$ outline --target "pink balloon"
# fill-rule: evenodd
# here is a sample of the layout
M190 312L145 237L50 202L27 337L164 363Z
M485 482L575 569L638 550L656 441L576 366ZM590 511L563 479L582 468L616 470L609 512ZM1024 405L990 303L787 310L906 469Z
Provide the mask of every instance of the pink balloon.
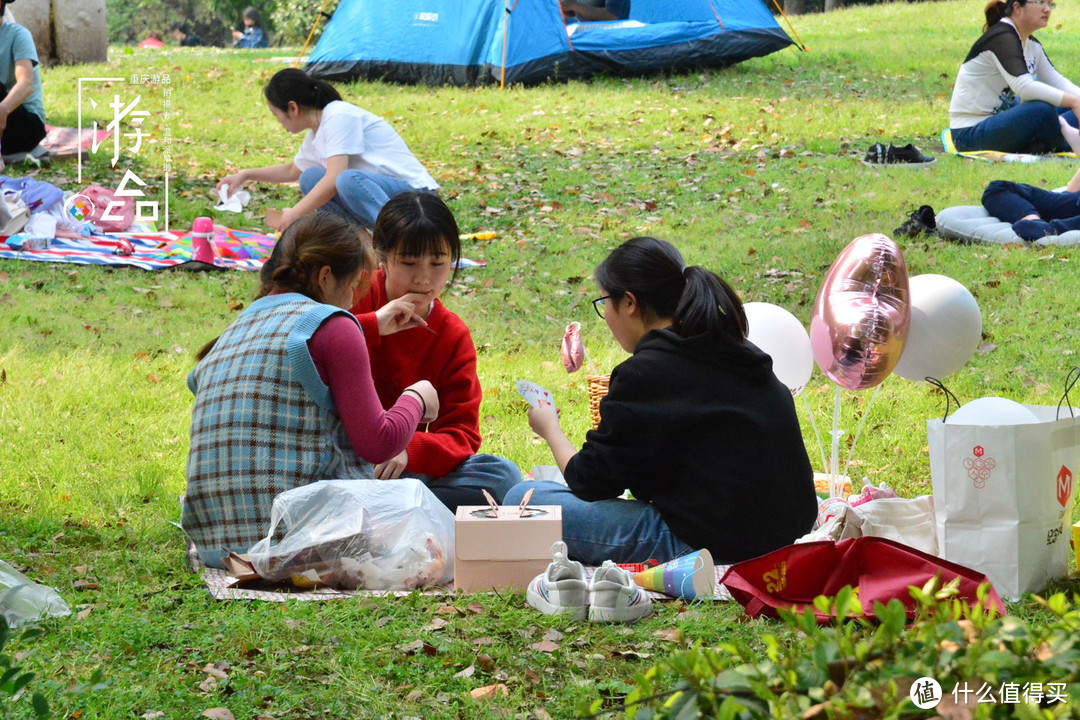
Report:
M874 387L885 379L900 360L910 323L909 287L907 268L899 247L889 238L879 233L857 237L837 257L825 277L816 299L810 327L810 336L815 359L826 376L840 387L856 390Z
M561 345L561 354L563 363L568 373L573 373L580 369L584 361L584 348L580 336L580 324L575 322L567 325Z

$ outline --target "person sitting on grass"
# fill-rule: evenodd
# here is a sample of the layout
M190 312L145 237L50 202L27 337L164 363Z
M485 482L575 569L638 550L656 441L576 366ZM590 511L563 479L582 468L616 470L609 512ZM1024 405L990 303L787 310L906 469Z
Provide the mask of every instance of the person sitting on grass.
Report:
M998 219L1012 224L1012 228L1022 239L1030 241L1037 240L1049 235L1058 235L1066 232L1080 230L1080 170L1078 170L1065 187L1065 192L1053 192L1026 184L1000 180L990 182L983 193L982 204L989 214ZM1080 156L1080 132L1061 118L1059 122L1062 135L1074 151Z
M986 21L983 35L976 41L959 69L955 82L949 110L952 140L958 151L990 150L1011 153L1047 153L1067 150L1067 145L1059 132L1057 118L1062 113L1074 124L1080 112L1080 88L1058 72L1033 34L1037 30L1046 27L1055 4L1052 0L991 0L984 9Z
M423 379L403 389L390 408L384 411L374 387L365 342L355 318L348 312L357 286L365 291L375 264L372 254L345 220L328 213L316 213L290 224L275 247L258 298L214 341L203 348L187 382L195 397L181 524L205 564L218 568L228 551L243 552L269 532L272 502L277 493L325 479L373 478L373 463L383 463L398 455L409 442L418 423L432 420L439 415L439 399L431 383ZM399 325L413 312L408 308L395 308Z
M616 248L594 271L601 296L592 301L618 343L633 355L613 370L607 395L600 403L600 423L578 451L563 434L556 409L547 404L528 410L529 426L548 443L568 486L552 482L524 482L508 491L503 504L517 504L532 487L531 505L562 505L563 537L571 557L584 563L666 561L705 547L717 563L732 563L767 553L794 541L811 529L817 509L812 472L790 391L773 374L771 357L746 340L747 322L740 299L721 278L701 266L687 266L673 244L648 237L637 237ZM634 499L619 499L628 488Z
M364 228L372 228L383 204L396 194L415 189L437 190L439 186L393 128L380 116L346 102L331 84L312 78L300 69L288 68L276 73L263 90L269 110L288 133L307 132L294 159L284 164L241 170L222 179L217 187L227 186L230 194L240 189L247 181L289 183L298 181L304 197L293 206L283 210L280 219L271 224L281 230L299 217L322 208L343 216Z
M189 27L183 23L176 22L170 25L168 29L168 33L181 47L187 47L204 46L205 42L200 38L192 33Z
M0 1L0 150L4 161L0 166L30 160L39 164L48 160L48 152L40 143L46 137L45 116L39 62L34 39L27 28L4 18L4 11L14 0Z
M234 39L233 48L267 48L268 43L260 23L258 11L255 7L249 6L242 12L242 19L244 27L243 31L237 30L232 31Z
M368 292L358 295L352 308L363 330L377 392L384 405L389 407L406 387L425 378L440 389L440 413L434 421L418 428L401 454L375 466L375 478L392 479L402 476L420 478L452 512L460 505L485 505L484 489L500 502L511 487L521 481L520 469L508 460L488 454L477 454L481 444L479 417L482 395L473 340L465 323L439 300L460 257L459 228L451 211L437 195L423 191L410 191L396 195L381 209L372 236L379 265Z

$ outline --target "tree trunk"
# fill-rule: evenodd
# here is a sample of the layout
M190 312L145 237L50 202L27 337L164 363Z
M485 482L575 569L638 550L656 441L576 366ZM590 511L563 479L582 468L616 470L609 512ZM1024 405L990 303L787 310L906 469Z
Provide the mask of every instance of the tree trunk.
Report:
M803 0L784 0L784 13L787 15L797 15L803 13L805 4Z
M76 64L106 61L107 57L106 5L105 0L26 0L10 7L16 22L27 28L33 35L40 61L45 64Z
M838 9L842 6L841 0L824 0L824 11L827 12Z

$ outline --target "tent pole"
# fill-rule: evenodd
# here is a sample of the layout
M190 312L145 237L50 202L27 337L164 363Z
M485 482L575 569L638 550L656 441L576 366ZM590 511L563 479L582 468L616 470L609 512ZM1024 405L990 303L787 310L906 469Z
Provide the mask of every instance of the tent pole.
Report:
M803 43L789 20L777 0L773 0L774 4L789 27L789 28L795 36L799 49L805 52L806 48L805 44Z
M323 16L326 15L325 11L329 3L329 0L325 0L307 37L300 53L293 66L298 67L315 32Z

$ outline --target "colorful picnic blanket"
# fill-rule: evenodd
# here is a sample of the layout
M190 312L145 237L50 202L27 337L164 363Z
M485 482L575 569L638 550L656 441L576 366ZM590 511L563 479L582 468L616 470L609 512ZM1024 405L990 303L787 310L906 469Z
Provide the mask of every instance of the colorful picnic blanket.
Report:
M4 242L0 242L0 258L22 260L90 265L130 266L148 270L158 270L186 265L191 269L206 269L213 268L257 272L273 249L276 239L272 236L214 225L214 243L218 252L213 265L195 261L190 233L115 234L97 234L76 240L58 238L52 241L48 249L19 251L10 247Z
M941 133L941 138L944 149L947 153L972 159L993 162L1003 162L1034 163L1046 160L1077 159L1077 155L1071 152L1040 155L1021 153L1010 153L989 150L979 151L960 151L956 149L951 136L951 129L946 129Z

